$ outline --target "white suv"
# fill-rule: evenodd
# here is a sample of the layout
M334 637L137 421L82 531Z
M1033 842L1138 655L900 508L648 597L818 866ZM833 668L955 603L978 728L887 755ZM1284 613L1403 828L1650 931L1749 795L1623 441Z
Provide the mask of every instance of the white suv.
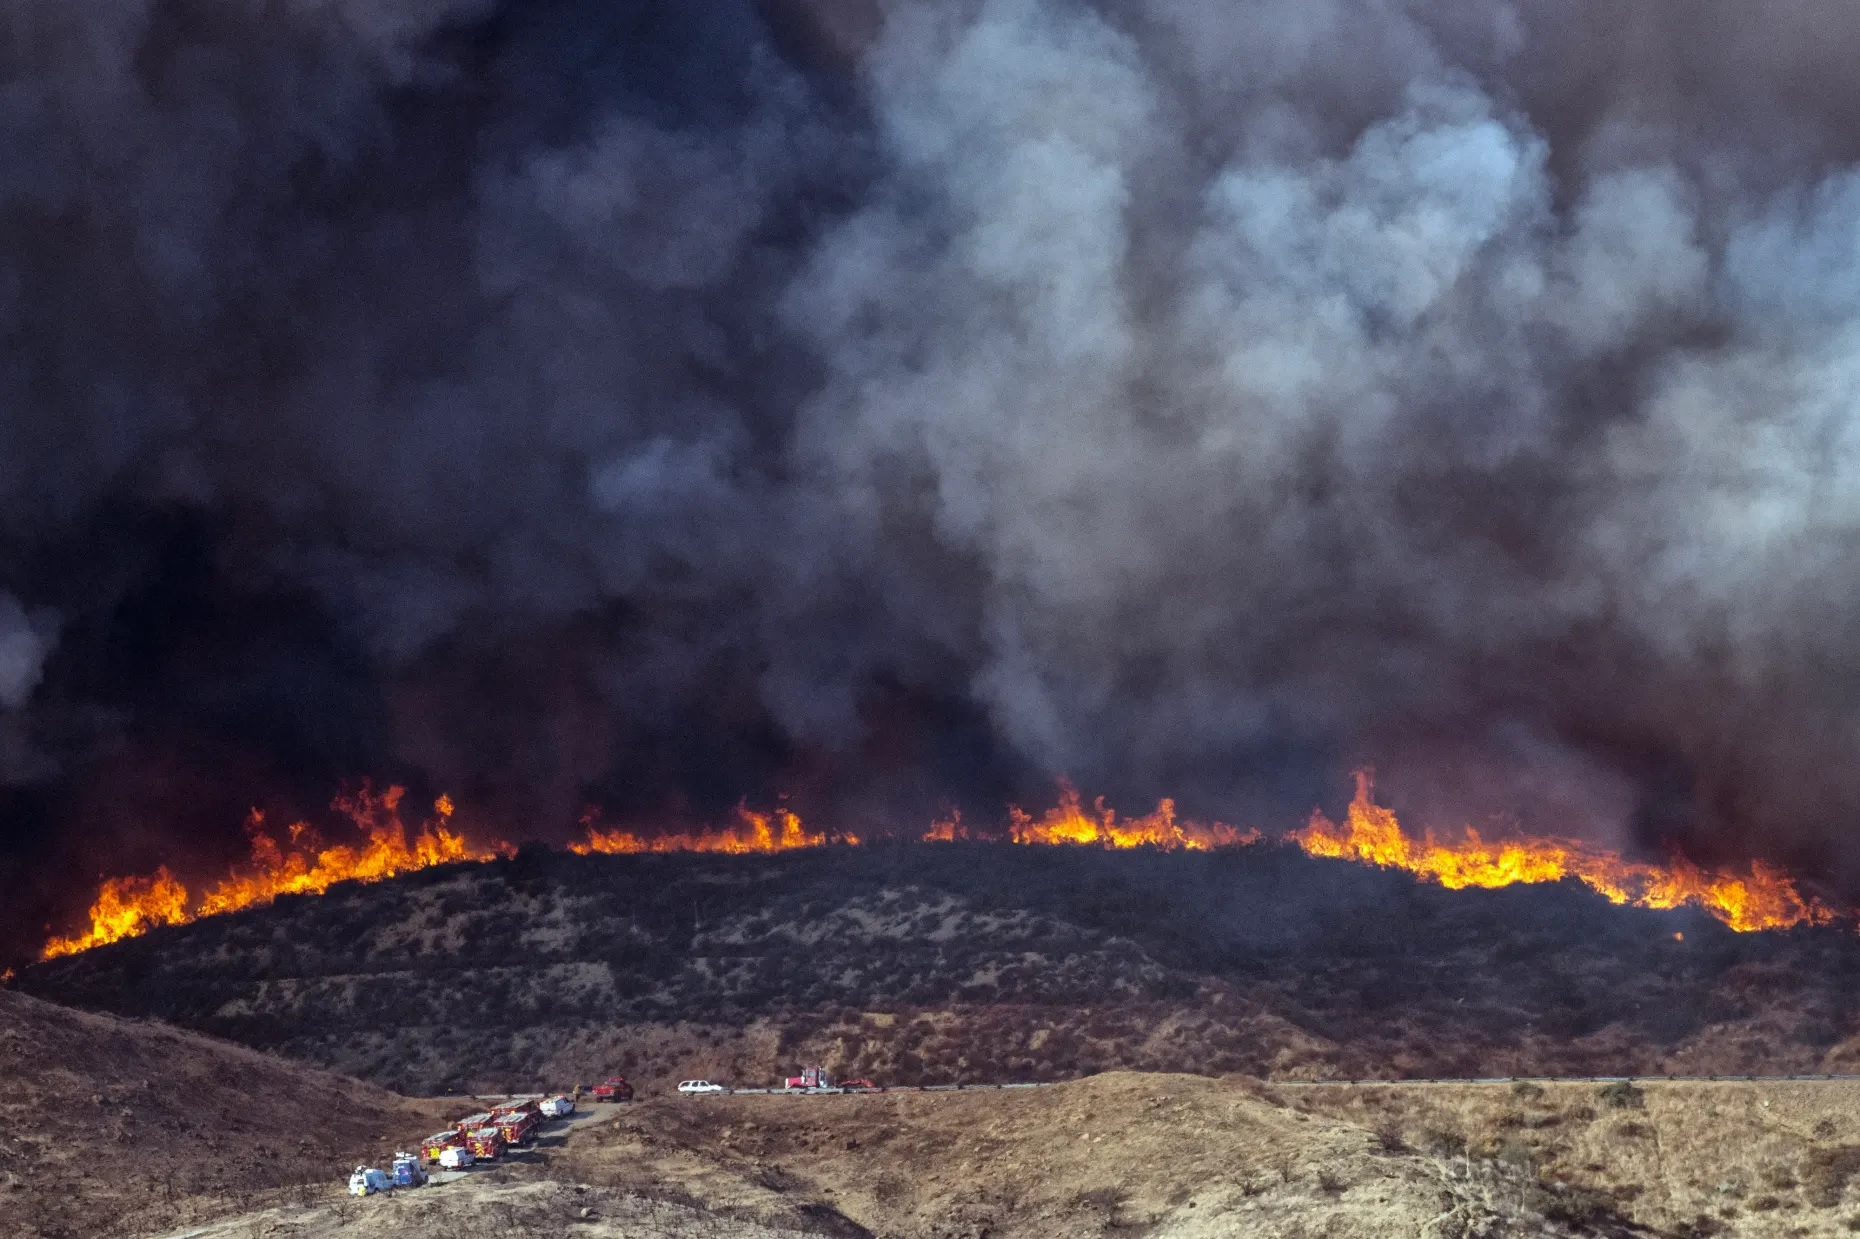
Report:
M722 1093L726 1091L724 1086L704 1080L688 1080L678 1084L677 1091L682 1094L699 1094Z

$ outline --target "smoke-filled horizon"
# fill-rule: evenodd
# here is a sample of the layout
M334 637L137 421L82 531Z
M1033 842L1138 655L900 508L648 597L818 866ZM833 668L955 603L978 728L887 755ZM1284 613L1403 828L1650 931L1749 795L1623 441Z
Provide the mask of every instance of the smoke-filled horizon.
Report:
M708 5L476 0L0 0L0 777L7 820L0 883L19 920L46 916L98 869L142 869L180 849L236 852L247 804L304 803L365 775L443 789L512 836L561 837L588 803L622 817L699 816L779 793L844 824L1043 801L1056 777L1137 811L1170 794L1196 813L1276 829L1348 796L1347 771L1368 763L1408 819L1450 824L1497 815L1623 847L1784 860L1851 887L1860 877L1848 824L1860 806L1860 422L1854 418L1860 346L1860 12L1836 3L1400 3L1395 0L720 0Z

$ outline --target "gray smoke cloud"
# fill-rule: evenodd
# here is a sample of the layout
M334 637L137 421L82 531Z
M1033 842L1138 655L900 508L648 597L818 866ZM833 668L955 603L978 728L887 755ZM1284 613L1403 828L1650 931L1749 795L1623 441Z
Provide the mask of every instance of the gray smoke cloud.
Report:
M15 587L69 617L31 712L65 779L108 777L96 754L179 729L343 776L406 768L548 829L594 798L645 808L784 788L901 819L943 797L1028 795L1062 774L1129 803L1177 793L1201 811L1278 826L1367 762L1395 801L1445 825L1498 813L1608 841L1783 857L1852 878L1860 722L1860 422L1860 92L1841 85L1860 21L1842 6L1405 4L1389 0L992 0L620 6L348 0L265 8L215 0L120 0L82 13L48 0L0 0L0 435L0 538Z
M0 590L0 707L16 711L26 704L40 680L44 662L56 644L56 617L44 612L31 616L13 595Z

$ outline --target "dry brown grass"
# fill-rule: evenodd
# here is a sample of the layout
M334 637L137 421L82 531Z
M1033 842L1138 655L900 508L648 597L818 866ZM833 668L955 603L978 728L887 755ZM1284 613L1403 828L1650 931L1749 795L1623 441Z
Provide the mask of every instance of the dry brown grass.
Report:
M1640 1084L1640 1100L1623 1105L1591 1084L1554 1084L1517 1089L1500 1086L1371 1087L1282 1090L1290 1103L1315 1115L1357 1123L1467 1158L1509 1161L1528 1167L1546 1183L1567 1185L1605 1200L1625 1219L1672 1235L1852 1235L1860 1220L1860 1082L1753 1083L1652 1082Z
M297 1196L317 1199L360 1158L378 1157L438 1126L433 1103L410 1102L373 1086L163 1026L77 1012L0 990L0 1236L84 1237L136 1234Z
M251 1149L281 1130L314 1129L323 1140L378 1144L376 1127L405 1120L416 1131L431 1116L406 1114L390 1095L170 1032L16 1005L7 1044L42 1035L139 1065L176 1064L177 1073L151 1075L153 1095L211 1107L215 1117L118 1182L81 1180L74 1164L47 1160L48 1144L29 1151L87 1213L31 1220L1 1211L15 1234L81 1236L166 1229L183 1216L148 1210L113 1228L103 1217L134 1192L158 1194L156 1170L204 1186L184 1199L189 1222L221 1217L211 1237L293 1232L299 1239L452 1236L464 1221L490 1219L511 1233L772 1239L777 1232L892 1239L1227 1239L1326 1239L1572 1237L1844 1239L1860 1233L1860 1085L1650 1083L1605 1097L1595 1085L1294 1087L1235 1077L1111 1073L1035 1092L683 1099L656 1093L615 1108L539 1160L391 1201L343 1200L334 1142L303 1186L258 1189ZM76 1106L71 1130L96 1129L98 1117Z

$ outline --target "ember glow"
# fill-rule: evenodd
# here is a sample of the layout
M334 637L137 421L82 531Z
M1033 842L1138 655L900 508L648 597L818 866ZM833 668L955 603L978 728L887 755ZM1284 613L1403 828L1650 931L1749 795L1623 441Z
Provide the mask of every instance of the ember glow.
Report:
M1078 792L1068 784L1062 784L1060 802L1037 819L1017 806L1011 808L1008 837L1018 845L1094 845L1113 849L1150 848L1199 851L1253 844L1261 837L1257 829L1239 829L1220 822L1205 823L1178 819L1173 800L1164 798L1150 815L1121 818L1099 796L1087 811ZM928 842L947 842L990 835L971 836L963 825L959 812L953 812L949 818L937 821L923 839Z
M442 795L434 805L434 815L410 838L398 812L405 790L393 785L377 795L365 785L355 795L339 797L332 805L366 835L366 843L323 847L315 832L302 822L290 825L283 843L267 831L262 815L254 811L247 823L252 858L196 898L165 866L149 876L107 879L90 908L90 928L82 934L50 939L40 958L51 959L137 935L162 925L184 924L205 917L267 903L284 894L322 893L340 881L373 881L447 862L487 860L506 849L474 847L448 825L454 810L450 799Z
M1488 841L1470 827L1459 842L1444 843L1430 831L1417 839L1404 834L1394 813L1372 802L1370 775L1357 773L1356 794L1341 825L1315 812L1309 824L1289 837L1309 854L1396 868L1453 889L1544 883L1575 879L1615 903L1653 909L1700 907L1735 931L1746 932L1832 922L1836 913L1819 900L1803 896L1784 873L1758 860L1744 876L1707 872L1680 857L1665 866L1628 861L1618 854L1570 840L1535 838Z
M857 845L858 837L809 831L797 815L783 808L764 815L739 804L732 824L718 829L646 836L622 829L603 829L585 818L586 840L570 843L570 851L580 855L694 852L698 853L761 854L824 846L830 842Z

